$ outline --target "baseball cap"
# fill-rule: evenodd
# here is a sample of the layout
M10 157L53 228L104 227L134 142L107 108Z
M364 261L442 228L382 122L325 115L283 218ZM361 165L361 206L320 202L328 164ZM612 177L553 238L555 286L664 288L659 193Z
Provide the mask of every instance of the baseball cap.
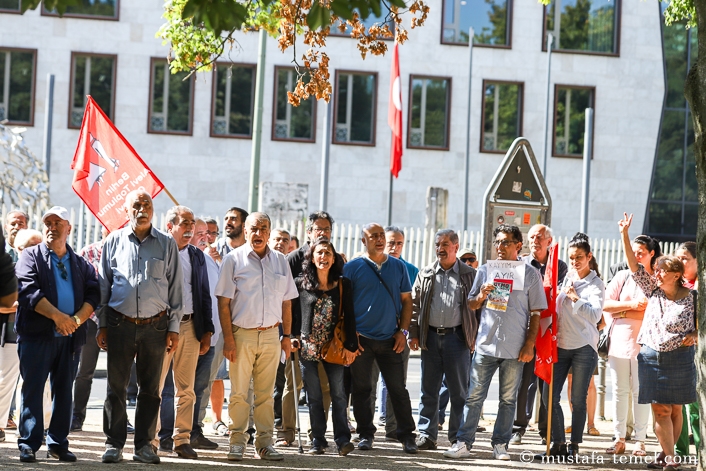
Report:
M42 219L43 223L49 215L55 215L64 220L69 221L69 213L67 209L63 207L59 206L55 206L51 208L43 215Z
M464 248L458 252L457 257L459 259L465 256L466 255L475 255L475 252L472 250L468 248Z

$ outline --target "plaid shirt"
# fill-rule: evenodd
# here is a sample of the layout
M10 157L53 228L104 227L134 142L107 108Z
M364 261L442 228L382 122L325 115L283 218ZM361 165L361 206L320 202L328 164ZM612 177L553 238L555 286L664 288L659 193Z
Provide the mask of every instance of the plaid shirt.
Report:
M88 245L81 249L77 254L93 266L97 275L99 271L100 259L105 238L101 240ZM95 313L94 311L89 318L98 324L98 320Z

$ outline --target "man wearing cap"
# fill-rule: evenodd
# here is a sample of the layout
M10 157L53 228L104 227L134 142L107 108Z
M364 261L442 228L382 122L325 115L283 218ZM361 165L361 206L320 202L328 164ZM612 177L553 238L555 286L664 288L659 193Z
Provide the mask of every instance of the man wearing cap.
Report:
M151 196L143 190L135 190L126 196L125 203L130 224L124 228L114 232L106 239L101 256L100 272L101 308L98 313L99 321L98 346L108 351L107 364L108 390L104 406L103 427L106 438L106 450L101 460L106 463L120 462L127 435L126 392L132 362L136 359L136 371L139 388L135 413L134 460L145 463L159 463L160 459L153 451L150 441L155 435L160 402L159 389L164 354L176 351L178 345L182 307L183 278L178 248L175 240L152 226L153 208Z
M469 248L465 248L460 250L458 254L458 259L462 262L468 266L474 268L476 271L478 267L478 262L477 257L474 251Z
M62 461L76 461L76 456L68 450L68 436L72 414L72 386L75 374L74 356L86 341L86 322L100 301L98 282L94 268L75 253L66 242L71 229L66 208L54 206L43 217L45 242L27 249L15 268L19 283L18 306L15 326L18 336L18 352L23 383L18 443L21 462L35 462L35 452L41 447L44 433L43 393L46 380L51 375L52 414L46 438L48 454Z

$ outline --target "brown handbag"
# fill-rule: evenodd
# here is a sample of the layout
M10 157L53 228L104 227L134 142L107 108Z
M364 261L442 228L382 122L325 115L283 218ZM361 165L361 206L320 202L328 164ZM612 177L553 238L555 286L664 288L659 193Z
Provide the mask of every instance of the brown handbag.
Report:
M342 277L339 281L339 301L338 320L334 329L332 338L321 347L321 358L326 362L345 366L349 366L351 364L346 362L346 358L344 352L344 343L346 339L344 324L344 317L342 308L343 300L343 284Z

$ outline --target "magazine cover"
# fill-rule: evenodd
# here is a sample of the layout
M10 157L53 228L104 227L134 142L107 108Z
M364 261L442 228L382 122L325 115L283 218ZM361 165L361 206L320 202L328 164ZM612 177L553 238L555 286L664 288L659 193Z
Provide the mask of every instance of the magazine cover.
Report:
M509 300L510 294L512 292L513 280L501 279L495 279L493 283L494 287L493 291L488 296L486 308L502 312L506 312Z

